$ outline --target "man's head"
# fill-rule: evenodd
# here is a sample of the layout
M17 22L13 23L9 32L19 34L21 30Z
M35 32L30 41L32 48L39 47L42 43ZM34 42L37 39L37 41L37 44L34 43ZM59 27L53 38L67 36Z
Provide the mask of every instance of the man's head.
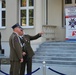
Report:
M13 31L17 33L18 33L18 35L22 36L23 34L23 29L17 22L16 24L12 26Z

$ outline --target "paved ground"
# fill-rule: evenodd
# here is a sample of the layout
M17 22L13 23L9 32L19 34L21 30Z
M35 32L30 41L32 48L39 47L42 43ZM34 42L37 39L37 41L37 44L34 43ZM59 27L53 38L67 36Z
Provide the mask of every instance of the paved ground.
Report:
M42 70L40 70L41 68L40 64L39 66L35 64L33 64L33 71L32 69L33 73L32 75L38 75L36 74L41 75L42 75ZM10 66L11 65L4 64L6 65L1 65L1 71L5 72L3 73L0 72L0 75L6 75L7 74L8 75L9 74ZM25 71L25 75L27 74L26 69Z
M63 75L61 74L70 75L76 75L76 66L67 66L53 65L47 65L45 70L44 66L45 67L43 64L34 64L33 62L33 74L31 75ZM1 71L3 71L5 73L9 74L9 71L10 65L1 65ZM0 75L7 75L5 74L4 74L0 72ZM48 69L49 68L51 69ZM25 73L26 75L26 72Z

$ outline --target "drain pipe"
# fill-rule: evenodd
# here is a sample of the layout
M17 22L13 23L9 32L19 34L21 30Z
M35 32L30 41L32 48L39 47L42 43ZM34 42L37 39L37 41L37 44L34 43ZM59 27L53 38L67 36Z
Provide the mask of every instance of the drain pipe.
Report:
M46 0L46 25L48 25L48 0Z

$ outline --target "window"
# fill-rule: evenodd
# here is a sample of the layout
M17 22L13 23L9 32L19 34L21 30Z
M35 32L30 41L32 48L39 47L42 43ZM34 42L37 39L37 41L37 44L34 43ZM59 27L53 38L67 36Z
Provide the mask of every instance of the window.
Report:
M20 12L19 16L20 24L24 27L32 27L34 24L34 0L20 0Z
M65 0L65 4L72 4L72 0Z
M76 0L75 0L75 4L76 2Z
M4 0L0 0L0 11L1 9L0 14L1 17L0 18L0 27L5 27L6 25L6 1Z

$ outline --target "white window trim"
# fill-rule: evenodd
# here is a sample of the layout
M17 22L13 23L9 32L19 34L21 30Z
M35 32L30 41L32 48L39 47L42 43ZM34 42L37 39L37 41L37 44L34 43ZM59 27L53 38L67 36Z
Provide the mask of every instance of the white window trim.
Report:
M0 20L0 29L5 29L6 27L7 26L2 26L2 11L6 11L6 8L2 8L1 5L2 7L2 0L0 0L0 17L1 15Z
M1 29L1 25L2 21L1 23L2 19L2 14L1 16L2 12L0 12L0 17L1 15L0 20L0 27ZM2 11L2 8L1 10L2 7L1 8L2 3L2 1L0 0L0 11Z
M22 26L22 28L34 28L34 24L33 26L29 26L28 22L29 24L29 9L34 9L34 6L30 6L30 8L28 4L29 4L27 0L27 7L20 7L20 0L19 1L19 24L21 22L20 19L20 13L21 15L20 10L24 10L27 9L27 10L26 14L27 12L26 18L27 16L26 23L27 25L26 26Z

